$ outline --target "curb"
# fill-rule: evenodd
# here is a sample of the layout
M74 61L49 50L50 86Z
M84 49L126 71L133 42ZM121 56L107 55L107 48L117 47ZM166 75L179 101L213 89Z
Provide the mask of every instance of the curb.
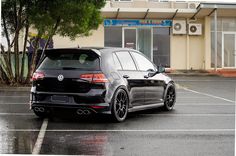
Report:
M221 77L221 75L215 74L213 74L209 73L211 74L207 73L167 73L167 75L172 76L208 76Z

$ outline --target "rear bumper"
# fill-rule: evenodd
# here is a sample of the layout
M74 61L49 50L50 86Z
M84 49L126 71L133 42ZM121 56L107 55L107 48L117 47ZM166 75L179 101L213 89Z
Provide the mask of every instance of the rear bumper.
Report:
M104 100L105 99L100 96L89 96L83 97L79 96L76 94L64 94L50 93L44 94L46 93L31 92L30 101L30 109L34 109L36 107L43 107L46 109L58 109L56 108L64 109L62 108L69 109L88 109L92 112L95 113L99 113L110 114L111 112L111 108L109 103ZM53 101L51 97L54 95L63 95L68 96L68 100L67 102ZM80 101L79 103L77 102Z
M111 113L109 104L105 103L89 104L71 104L67 103L65 104L51 103L44 103L37 101L31 101L30 105L30 109L34 109L34 107L44 107L46 109L54 109L58 108L73 109L89 109L91 112L96 113L110 114Z

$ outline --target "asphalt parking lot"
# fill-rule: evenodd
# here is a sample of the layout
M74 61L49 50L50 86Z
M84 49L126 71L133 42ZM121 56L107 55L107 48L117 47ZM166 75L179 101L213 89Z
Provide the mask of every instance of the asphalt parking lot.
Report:
M189 77L185 76L176 76L173 77L177 84L177 102L174 110L170 112L166 112L159 108L152 110L131 113L125 122L121 123L112 123L108 116L100 116L82 117L74 116L72 112L65 112L59 117L57 116L50 119L39 119L28 108L29 92L25 91L12 91L0 90L0 154L37 154L92 155L144 155L187 156L193 155L206 156L233 156L235 144L235 97L236 79L232 78L193 76Z

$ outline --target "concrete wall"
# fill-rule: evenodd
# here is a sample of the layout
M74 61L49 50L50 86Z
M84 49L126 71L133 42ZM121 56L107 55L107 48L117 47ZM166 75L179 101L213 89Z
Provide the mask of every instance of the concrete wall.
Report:
M90 31L92 32L92 35L87 37L82 37L74 39L76 40L71 40L67 37L62 37L57 35L53 37L54 43L54 47L57 48L77 47L78 47L78 44L81 47L86 47L90 46L97 47L103 47L104 45L104 28L101 24L97 30Z

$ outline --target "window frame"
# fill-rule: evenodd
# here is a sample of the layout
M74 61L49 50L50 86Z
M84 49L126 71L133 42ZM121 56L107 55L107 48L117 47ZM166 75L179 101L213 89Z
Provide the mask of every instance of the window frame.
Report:
M119 59L118 58L118 57L114 51L112 54L113 61L116 69L117 70L123 70L123 67ZM121 69L118 69L116 66L115 60L114 58L115 56L118 61L120 65Z

